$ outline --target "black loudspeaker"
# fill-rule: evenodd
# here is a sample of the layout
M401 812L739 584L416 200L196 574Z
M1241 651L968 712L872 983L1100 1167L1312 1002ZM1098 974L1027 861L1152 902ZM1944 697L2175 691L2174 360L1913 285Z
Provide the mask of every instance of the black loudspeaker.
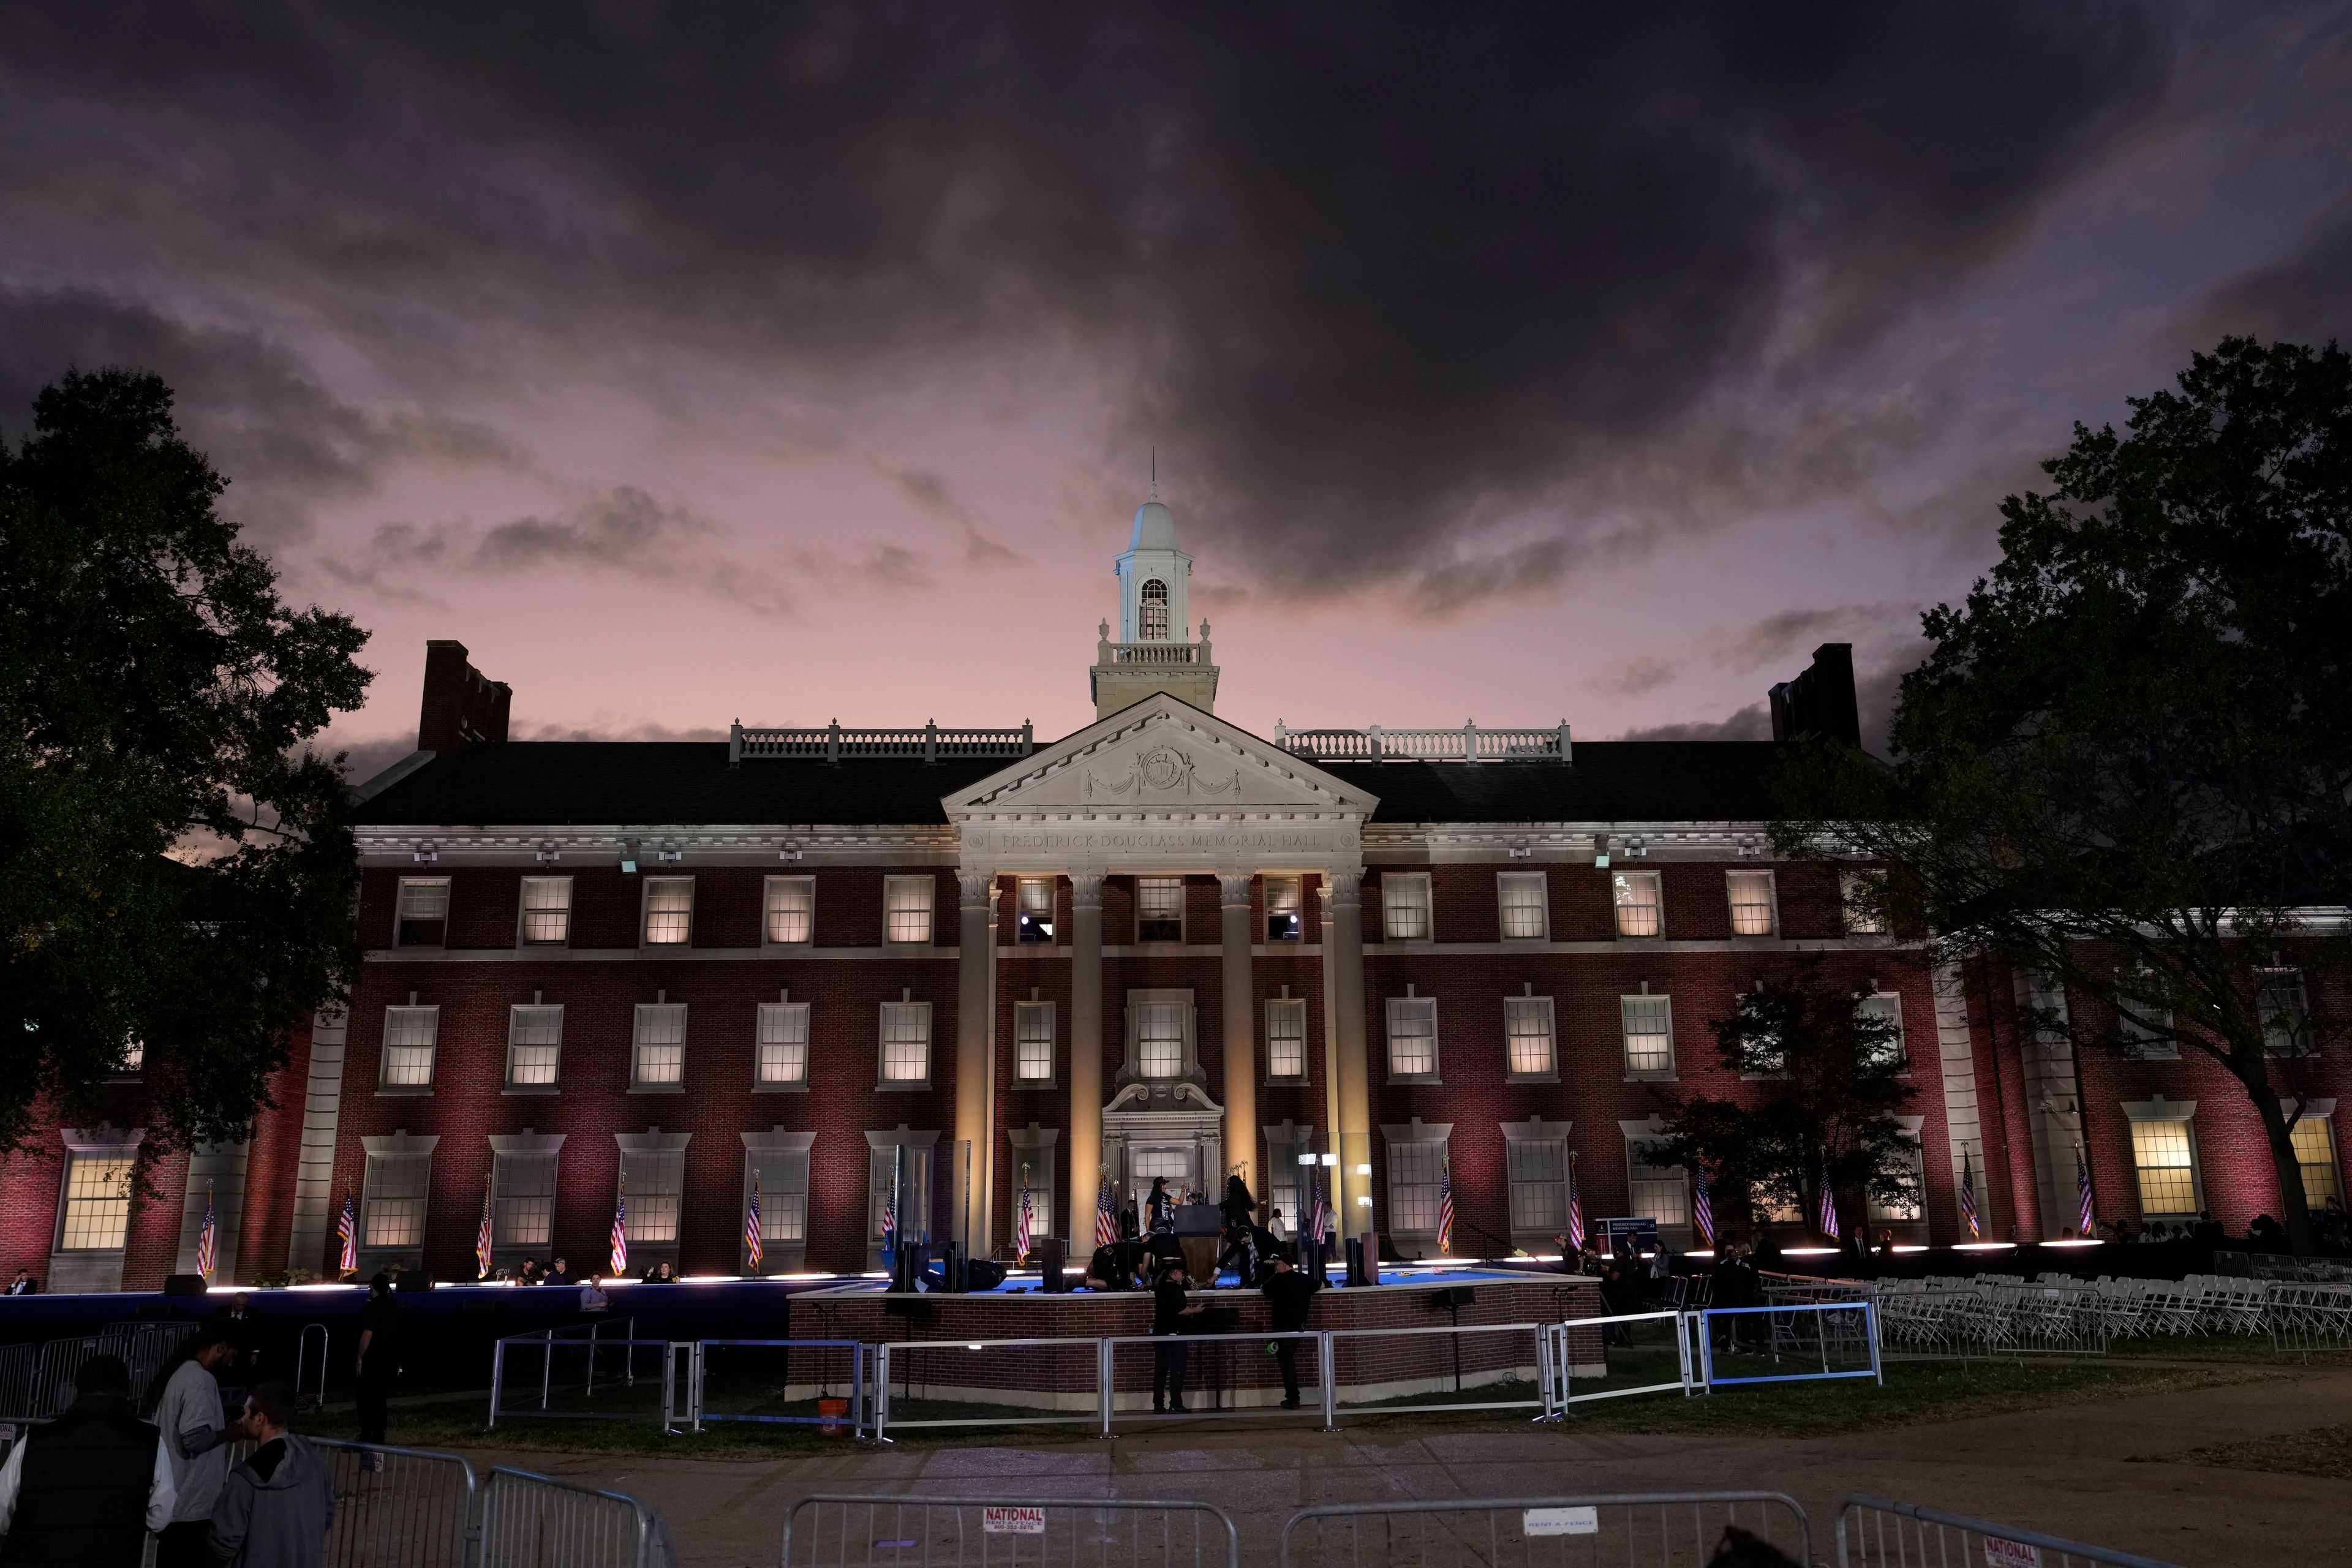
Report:
M1066 1244L1058 1238L1045 1238L1038 1244L1043 1290L1048 1293L1068 1292L1070 1286L1064 1271L1066 1263Z
M896 1265L891 1289L897 1292L911 1292L917 1290L928 1269L930 1253L929 1245L922 1243L902 1243L897 1249L895 1256Z
M1351 1237L1345 1238L1345 1284L1350 1288L1363 1288L1374 1282L1367 1274L1367 1261L1362 1238Z
M1473 1304L1475 1299L1475 1289L1469 1286L1457 1286L1439 1289L1431 1294L1432 1308L1456 1309Z
M433 1281L425 1272L420 1269L403 1268L394 1271L394 1289L401 1294L427 1291L433 1289Z
M1003 1265L992 1259L974 1258L966 1265L966 1283L968 1289L975 1291L986 1291L1000 1286L1007 1274Z
M204 1276L195 1272L168 1275L163 1284L162 1293L168 1297L202 1297L206 1294L207 1287Z

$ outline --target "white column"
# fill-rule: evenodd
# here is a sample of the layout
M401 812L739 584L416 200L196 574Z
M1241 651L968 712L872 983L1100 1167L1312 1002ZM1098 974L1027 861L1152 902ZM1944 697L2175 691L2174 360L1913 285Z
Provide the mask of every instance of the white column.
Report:
M960 1146L946 1151L951 1168L950 1209L947 1223L969 1257L984 1251L992 1231L988 1213L990 1156L993 1151L988 1124L992 1071L991 1052L994 934L990 918L994 892L994 877L965 870L960 877L960 934L955 1140Z
M1338 1118L1332 1144L1339 1158L1334 1197L1342 1206L1340 1234L1359 1235L1366 1226L1371 1211L1355 1200L1371 1194L1369 1178L1357 1174L1357 1166L1371 1160L1360 872L1349 870L1328 874L1324 895L1330 912L1331 973L1333 979L1328 1007L1337 1044Z
M1223 1161L1228 1167L1239 1166L1253 1193L1262 1196L1265 1189L1257 1131L1256 1075L1255 1048L1255 1010L1252 963L1252 876L1220 875L1223 952L1222 976L1225 1121ZM1222 1202L1224 1184L1219 1181L1212 1197Z
M1065 1231L1074 1247L1089 1247L1102 1175L1102 900L1103 877L1098 873L1073 873L1072 946L1069 1189L1071 1211Z

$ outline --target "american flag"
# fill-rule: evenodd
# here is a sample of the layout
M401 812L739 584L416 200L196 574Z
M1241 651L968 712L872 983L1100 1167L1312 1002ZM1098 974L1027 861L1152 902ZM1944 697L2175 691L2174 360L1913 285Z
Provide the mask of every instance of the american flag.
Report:
M887 1264L894 1258L898 1241L897 1194L895 1179L891 1187L887 1193L881 1220L881 1250Z
M194 1270L208 1280L215 1271L217 1264L218 1225L213 1189L208 1184L207 1204L198 1240Z
M1963 1165L1958 1194L1958 1201L1960 1215L1971 1238L1978 1239L1980 1234L1972 1166L1969 1152L1964 1149Z
M1586 1238L1585 1222L1581 1212L1580 1196L1576 1171L1576 1154L1571 1152L1569 1158L1568 1208L1566 1240L1570 1253L1580 1252Z
M494 1209L491 1177L486 1175L484 1199L478 1228L475 1254L478 1264L478 1278L487 1279L491 1272L494 1252Z
M2084 1150L2078 1144L2076 1179L2079 1212L2078 1235L2087 1238L2094 1235L2095 1223L2095 1202L2091 1173L2088 1168Z
M610 1272L615 1275L625 1274L628 1265L625 1200L625 1184L624 1180L617 1192L615 1211L610 1235Z
M745 1226L744 1239L748 1268L755 1272L758 1268L763 1257L763 1230L761 1214L761 1190L760 1173L755 1170Z
M1097 1247L1111 1246L1118 1240L1114 1188L1107 1169L1103 1173L1098 1196L1095 1237Z
M1438 1244L1442 1253L1450 1254L1454 1219L1454 1206L1451 1183L1449 1152L1442 1163L1438 1205Z
M347 1183L345 1203L342 1206L337 1225L337 1233L341 1242L339 1272L348 1274L356 1272L358 1266L357 1237L358 1227L353 1194Z
M1018 1261L1024 1267L1030 1251L1034 1214L1032 1195L1024 1172L1020 1188L1016 1226L1013 1240Z
M1693 1215L1695 1224L1707 1248L1715 1246L1716 1226L1711 1204L1710 1184L1705 1167L1701 1165L1694 1167L1693 1181Z
M1842 1238L1842 1229L1837 1213L1826 1154L1822 1168L1819 1226L1823 1234L1833 1239Z

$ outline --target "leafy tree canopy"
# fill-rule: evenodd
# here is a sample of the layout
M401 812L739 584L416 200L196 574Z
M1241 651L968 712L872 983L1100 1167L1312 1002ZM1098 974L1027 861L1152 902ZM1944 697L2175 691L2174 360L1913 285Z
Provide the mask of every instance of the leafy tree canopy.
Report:
M68 375L37 397L32 433L15 450L0 449L0 926L7 939L7 1005L20 1014L0 1071L0 1148L17 1148L52 1110L68 1122L101 1121L119 1101L106 1088L137 1049L152 1146L241 1135L296 1023L341 994L357 965L356 869L345 786L332 763L300 748L338 711L356 709L371 677L353 661L366 637L347 616L283 605L270 567L216 507L226 482L175 430L170 391L152 374L110 370Z
M2143 1052L2152 1044L2204 1053L2231 1070L2263 1119L2291 1233L2305 1249L2312 1237L2289 1134L2314 1054L2340 1033L2347 951L2342 911L2352 900L2352 361L2343 351L2231 339L2193 361L2173 389L2130 400L2126 433L2077 426L2068 452L2044 465L2055 489L2004 501L2000 562L1958 608L1938 605L1923 621L1934 651L1902 684L1889 767L1826 745L1807 748L1780 784L1788 816L1775 837L1786 852L1861 856L1887 865L1883 898L1898 926L1927 931L1941 955L1989 952L2060 985L2068 1004L2030 1015L2029 1025L2093 1047Z

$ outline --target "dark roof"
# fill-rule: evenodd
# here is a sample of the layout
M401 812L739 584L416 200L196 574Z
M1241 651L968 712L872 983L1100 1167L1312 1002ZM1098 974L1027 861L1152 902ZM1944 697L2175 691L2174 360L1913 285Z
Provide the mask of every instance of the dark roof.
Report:
M940 797L1009 766L1009 759L964 759L929 765L914 760L751 760L731 767L725 742L541 742L474 744L431 757L360 805L357 820L369 826L464 826L656 824L944 824ZM1477 764L1405 763L1328 764L1327 772L1380 798L1379 822L1688 821L1759 820L1769 815L1766 783L1776 749L1772 742L1577 742L1571 766L1538 762Z

